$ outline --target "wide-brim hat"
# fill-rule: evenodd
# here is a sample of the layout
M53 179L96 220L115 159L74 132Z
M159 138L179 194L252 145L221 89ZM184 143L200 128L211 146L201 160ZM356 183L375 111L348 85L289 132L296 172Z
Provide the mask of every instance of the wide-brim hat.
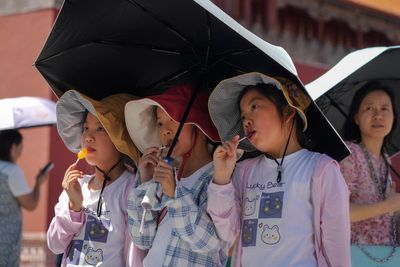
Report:
M326 154L339 161L349 155L349 151L341 138L327 120L308 94L304 88L286 78L278 77L273 77L257 72L252 72L233 77L222 81L218 84L211 94L209 100L209 109L212 120L216 127L222 141L226 141L230 140L236 135L243 137L245 136L239 106L239 98L243 89L248 86L260 84L270 84L281 90L286 100L291 107L295 108L303 122L304 127L302 131L306 131L312 140L309 140L315 150ZM248 151L253 151L257 149L246 139L239 143L239 148Z
M147 147L159 147L162 145L159 137L159 133L156 118L156 107L160 108L166 112L170 118L179 123L182 119L185 110L194 91L192 86L188 84L185 84L169 88L159 95L150 96L145 98L128 102L125 107L125 118L128 131L133 141L142 153ZM211 120L207 107L209 92L200 89L197 93L196 97L191 107L187 118L184 124L193 124L206 135L207 138L214 142L220 141L217 131Z
M63 141L69 150L75 153L79 152L81 148L81 138L84 120L87 112L89 112L98 118L118 151L128 156L137 164L140 157L140 152L132 141L126 128L124 112L124 107L127 102L138 98L128 94L115 94L107 97L99 101L93 99L75 90L69 90L63 94L57 103L56 109L57 119L57 130Z

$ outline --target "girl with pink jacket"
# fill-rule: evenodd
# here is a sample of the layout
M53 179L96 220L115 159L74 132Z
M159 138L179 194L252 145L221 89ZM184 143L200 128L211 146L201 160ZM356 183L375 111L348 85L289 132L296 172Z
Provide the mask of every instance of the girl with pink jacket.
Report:
M209 105L210 113L222 140L227 140L214 151L214 177L208 189L208 211L213 220L220 238L232 244L237 238L237 243L234 254L234 266L308 266L350 266L350 239L348 191L337 162L328 156L304 148L309 140L303 132L307 129L306 111L314 104L307 94L299 86L284 78L275 78L259 73L247 73L221 82L210 96ZM236 164L238 147L247 150L258 150L261 155ZM319 110L312 107L314 112Z
M141 266L139 250L135 248L129 234L127 219L127 201L129 192L136 182L134 174L126 168L125 162L130 159L137 162L139 158L139 151L129 137L124 118L124 107L127 102L135 98L126 94L117 94L109 96L99 101L92 99L74 90L69 90L59 100L57 104L57 128L61 138L69 149L76 153L85 147L87 154L84 158L88 164L94 167L94 174L84 174L77 165L78 162L72 164L66 171L62 184L63 190L55 207L55 215L50 224L47 234L47 241L49 249L56 254L63 254L62 266L70 267L75 266Z

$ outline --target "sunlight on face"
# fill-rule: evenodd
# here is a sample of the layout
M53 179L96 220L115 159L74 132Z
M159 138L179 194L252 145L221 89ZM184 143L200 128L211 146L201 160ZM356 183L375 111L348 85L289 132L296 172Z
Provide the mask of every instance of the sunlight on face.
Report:
M172 143L179 126L179 123L169 117L167 113L161 108L156 108L156 117L159 134L160 139L163 146L169 147ZM191 125L185 124L182 129L179 136L178 141L173 151L172 157L176 157L184 155L186 153L191 149L193 140L193 126Z
M81 138L82 147L86 148L88 152L85 159L90 165L97 166L102 166L106 169L111 165L115 164L119 160L120 154L111 140L108 134L98 119L92 114L89 112L83 125L83 130Z
M277 108L274 103L256 90L250 90L241 98L240 105L241 115L243 128L247 136L250 134L249 141L259 150L266 153L275 153L275 151L280 151L282 144L288 140L284 140L284 134L282 126L282 121Z
M358 111L354 118L355 123L359 126L362 139L363 138L378 138L382 139L389 134L393 126L394 117L392 104L389 96L386 92L382 91L373 91L365 96L361 103Z

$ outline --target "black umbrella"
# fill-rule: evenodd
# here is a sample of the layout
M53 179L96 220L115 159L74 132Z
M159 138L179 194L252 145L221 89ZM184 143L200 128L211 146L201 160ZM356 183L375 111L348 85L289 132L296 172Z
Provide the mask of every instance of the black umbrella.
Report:
M211 89L221 80L246 72L256 71L275 76L287 77L303 88L290 57L283 49L267 43L245 29L208 0L82 0L78 1L66 0L46 43L37 60L34 64L48 82L55 94L59 96L68 89L74 88L91 97L99 99L111 94L124 92L142 96L156 94L170 85L189 81L196 84L196 88ZM311 117L317 116L319 131L327 132L324 136L328 142L317 142L320 151L325 151L339 160L348 154L348 150L323 116L319 115L318 108L310 107Z
M314 81L306 85L307 90L339 133L343 134L345 122L347 118L353 97L357 90L371 81L378 81L383 85L391 88L395 96L395 101L394 105L398 106L400 102L400 46L394 46L390 47L375 47L358 50L351 53L346 56L331 69L323 75ZM395 126L394 134L388 148L388 153L392 156L400 151L400 127L399 123ZM392 166L390 166L393 173L400 179L399 171Z
M306 85L307 90L330 121L340 134L343 132L344 123L345 123L353 97L357 90L371 81L378 81L383 85L391 88L394 94L397 107L400 103L400 46L393 46L391 47L375 47L358 50L349 54L323 75L314 81ZM400 124L394 126L394 137L388 149L390 155L400 151Z

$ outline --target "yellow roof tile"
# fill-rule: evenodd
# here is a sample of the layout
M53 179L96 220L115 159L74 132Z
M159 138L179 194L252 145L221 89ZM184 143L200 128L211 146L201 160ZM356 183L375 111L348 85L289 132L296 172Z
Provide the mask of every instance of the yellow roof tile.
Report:
M400 18L400 0L378 0L380 1L374 0L346 0L347 2L351 2L360 5L360 6L364 6L368 8L375 9L382 12L392 15L397 16Z

